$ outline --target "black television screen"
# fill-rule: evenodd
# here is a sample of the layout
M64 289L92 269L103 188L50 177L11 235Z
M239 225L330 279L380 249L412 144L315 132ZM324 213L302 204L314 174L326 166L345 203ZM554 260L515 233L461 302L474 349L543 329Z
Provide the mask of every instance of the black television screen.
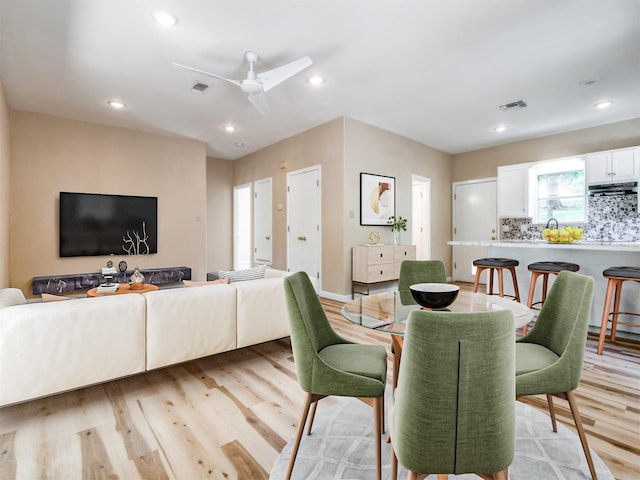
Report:
M140 254L157 253L157 197L148 197L60 192L59 219L60 234L59 241L60 257Z

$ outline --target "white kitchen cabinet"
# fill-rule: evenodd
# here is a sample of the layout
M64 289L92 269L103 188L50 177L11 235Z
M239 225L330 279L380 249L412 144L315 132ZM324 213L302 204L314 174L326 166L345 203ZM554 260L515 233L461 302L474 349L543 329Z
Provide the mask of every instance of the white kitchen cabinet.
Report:
M586 160L586 174L587 184L612 183L630 181L638 181L640 177L640 146L635 148L623 149L596 153L587 155Z
M520 164L498 167L497 172L497 205L498 217L528 217L528 195L529 171L530 163Z

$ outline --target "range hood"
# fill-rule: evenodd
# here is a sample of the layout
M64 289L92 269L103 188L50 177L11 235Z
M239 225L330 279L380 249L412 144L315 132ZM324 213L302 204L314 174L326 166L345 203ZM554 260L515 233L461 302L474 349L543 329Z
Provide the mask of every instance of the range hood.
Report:
M638 194L638 181L632 182L605 184L596 184L588 186L588 190L589 196L612 196L619 195Z

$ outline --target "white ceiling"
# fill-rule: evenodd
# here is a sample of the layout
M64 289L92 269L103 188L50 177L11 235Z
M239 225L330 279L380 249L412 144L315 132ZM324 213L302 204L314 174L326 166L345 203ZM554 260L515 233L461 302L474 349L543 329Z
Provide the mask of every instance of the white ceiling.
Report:
M640 117L640 0L485 0L363 1L295 0L282 1L128 0L0 0L0 71L10 108L92 122L197 139L206 142L208 155L232 160L338 117L346 115L452 154ZM172 66L173 61L232 78L243 79L247 68L242 55L250 49L261 55L255 70L268 70L308 55L314 65L266 93L271 115L262 116L235 85ZM156 7L168 8L180 18L176 27L163 27L154 22L149 12ZM529 107L503 112L498 106L520 99ZM105 105L109 99L121 99L128 108L116 112ZM314 73L327 78L319 89L305 82ZM613 99L613 107L600 111L592 106L601 99ZM192 93L191 88L196 81L211 85L204 94ZM227 122L238 126L232 135L221 130ZM503 122L509 128L499 135L492 128ZM580 84L587 80L597 80L591 87Z

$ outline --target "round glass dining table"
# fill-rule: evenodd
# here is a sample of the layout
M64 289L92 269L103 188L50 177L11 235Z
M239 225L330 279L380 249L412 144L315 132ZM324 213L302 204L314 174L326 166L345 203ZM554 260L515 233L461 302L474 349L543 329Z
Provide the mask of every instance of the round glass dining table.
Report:
M342 309L342 315L348 320L356 324L379 331L402 336L406 325L406 320L411 312L423 308L413 300L412 293L408 291L392 291L364 296L347 302ZM504 310L510 310L514 313L516 329L525 326L533 319L534 311L510 298L471 292L471 291L460 290L456 299L450 306L442 310L454 312L474 312Z

